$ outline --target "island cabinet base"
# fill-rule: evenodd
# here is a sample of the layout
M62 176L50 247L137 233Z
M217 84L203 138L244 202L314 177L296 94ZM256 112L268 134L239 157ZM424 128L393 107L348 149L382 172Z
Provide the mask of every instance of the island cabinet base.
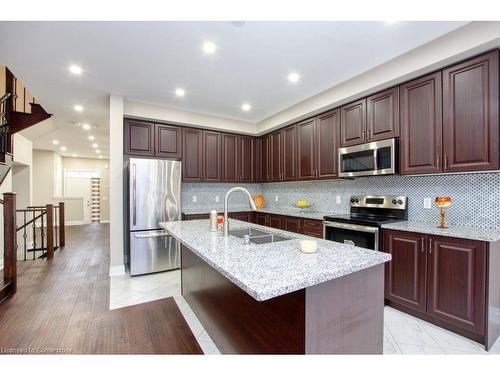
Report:
M259 302L206 263L183 244L181 261L182 279L182 294L220 351L227 354L381 354L383 349L383 288L384 266L380 265L311 287Z

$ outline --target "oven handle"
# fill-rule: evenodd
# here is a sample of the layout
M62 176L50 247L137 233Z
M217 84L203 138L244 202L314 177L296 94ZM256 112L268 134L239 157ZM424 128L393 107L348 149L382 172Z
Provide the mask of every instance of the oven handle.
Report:
M332 227L346 229L354 230L369 233L378 233L380 228L368 226L364 226L353 224L335 223L337 222L324 221L323 224L326 227Z

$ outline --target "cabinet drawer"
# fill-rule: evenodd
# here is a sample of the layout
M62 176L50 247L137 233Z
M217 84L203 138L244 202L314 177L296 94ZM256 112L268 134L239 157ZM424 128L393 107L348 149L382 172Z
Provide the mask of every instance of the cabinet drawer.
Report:
M209 215L208 213L206 214L193 214L183 215L183 220L194 220L209 219Z

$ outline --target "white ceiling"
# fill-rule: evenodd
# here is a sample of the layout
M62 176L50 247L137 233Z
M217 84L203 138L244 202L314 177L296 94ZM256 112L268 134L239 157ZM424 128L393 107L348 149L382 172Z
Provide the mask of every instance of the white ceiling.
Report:
M467 22L247 22L238 28L230 22L0 22L0 63L8 66L54 116L46 132L34 132L35 148L54 149L51 140L57 139L68 148L66 155L95 156L87 138L88 132L75 127L71 123L86 122L98 127L90 131L95 136L104 155L108 154L108 97L110 93L122 95L129 100L146 102L183 110L225 117L253 123L258 122L303 100L462 26ZM200 47L206 39L215 42L218 47L214 55L206 55ZM69 64L78 64L85 70L81 76L75 76L68 72ZM302 78L295 84L288 82L287 75L292 71L298 72ZM187 95L183 98L176 97L173 91L178 87L184 88ZM239 108L245 101L252 105L252 111L244 112ZM77 114L73 109L74 104L84 105L85 111Z

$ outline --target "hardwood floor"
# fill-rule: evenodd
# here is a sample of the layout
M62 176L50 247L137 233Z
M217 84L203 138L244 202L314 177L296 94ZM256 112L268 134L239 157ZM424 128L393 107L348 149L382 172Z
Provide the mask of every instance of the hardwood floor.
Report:
M0 306L0 353L82 353L105 354L109 353L180 354L202 354L201 349L173 299L168 298L115 310L109 312L109 224L68 227L66 233L66 247L56 252L54 260L39 259L19 263L18 272L18 293Z

